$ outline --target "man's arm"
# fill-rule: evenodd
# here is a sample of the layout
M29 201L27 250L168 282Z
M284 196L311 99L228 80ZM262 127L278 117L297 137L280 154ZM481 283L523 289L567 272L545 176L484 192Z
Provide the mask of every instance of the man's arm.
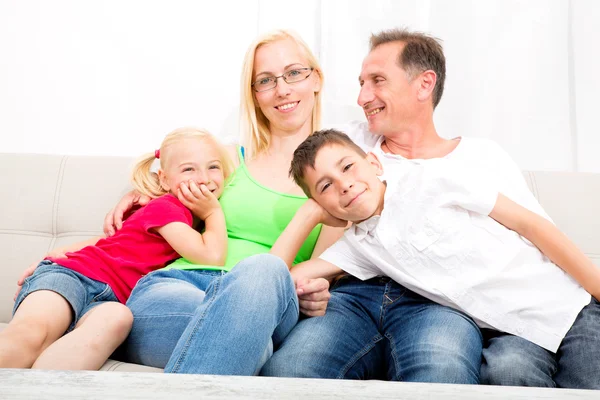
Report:
M529 240L536 246L553 262L574 278L588 293L600 300L600 269L563 233L550 221L514 202L504 195L499 194L497 201L490 215L495 220Z

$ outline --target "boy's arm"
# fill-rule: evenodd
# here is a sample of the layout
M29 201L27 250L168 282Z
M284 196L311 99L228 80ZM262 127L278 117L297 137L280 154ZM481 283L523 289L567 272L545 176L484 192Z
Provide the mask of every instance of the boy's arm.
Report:
M314 258L298 264L292 268L290 272L293 279L296 283L302 280L314 279L319 278L323 278L330 280L344 271L330 262L318 258Z
M316 258L298 264L291 269L291 275L295 284L299 302L300 311L307 316L321 316L325 314L330 295L328 290L329 286L329 280L338 275L343 271L332 264L326 261Z
M588 293L600 300L600 269L563 233L551 222L521 206L499 193L495 206L489 215L498 222L529 240L536 246L553 262L574 278Z

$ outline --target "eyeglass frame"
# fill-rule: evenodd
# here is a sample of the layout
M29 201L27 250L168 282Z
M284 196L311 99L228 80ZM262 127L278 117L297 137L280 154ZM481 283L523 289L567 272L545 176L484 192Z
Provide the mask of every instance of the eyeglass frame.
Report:
M275 83L273 87L263 90L256 90L255 85L263 79L259 79L251 84L252 89L257 93L265 92L276 88L278 84L278 79L281 78L288 84L292 84L300 82L309 78L314 70L314 67L304 67L302 68L295 68L282 74L278 76L271 76L268 78L273 78ZM310 69L310 73L304 78L300 80L292 82L288 82L285 77L285 75L293 71L305 71Z

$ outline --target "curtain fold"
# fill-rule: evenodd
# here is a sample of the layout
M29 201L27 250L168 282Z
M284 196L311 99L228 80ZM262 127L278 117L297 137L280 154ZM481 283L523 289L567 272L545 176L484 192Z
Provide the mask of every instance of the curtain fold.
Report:
M183 125L203 126L230 143L238 138L239 78L245 49L257 34L277 28L295 29L320 58L325 74L324 101L324 123L340 123L365 118L356 101L359 92L358 77L371 33L399 26L430 33L442 39L447 59L447 80L443 99L434 115L438 131L442 137L466 136L487 137L497 141L523 169L600 172L600 161L596 154L600 140L595 120L600 68L600 0L307 0L292 3L275 0L224 0L217 2L190 0L105 0L101 2L83 2L76 0L0 0L0 131L6 140L0 151L50 153L135 155L156 145L168 131Z

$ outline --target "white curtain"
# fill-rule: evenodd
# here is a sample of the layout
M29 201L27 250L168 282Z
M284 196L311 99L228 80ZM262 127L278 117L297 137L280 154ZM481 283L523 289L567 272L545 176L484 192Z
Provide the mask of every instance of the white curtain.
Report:
M257 34L276 28L290 28L299 32L318 55L325 73L325 123L339 123L351 119L365 119L356 103L359 88L357 79L371 32L401 26L430 33L443 40L447 61L446 90L435 115L437 129L443 137L466 136L490 137L500 143L523 169L600 171L600 162L595 154L600 142L595 120L595 94L600 92L600 51L600 2L593 0L305 0L301 2L283 2L275 0L229 1L159 0L53 0L0 0L0 151L81 154L135 154L155 148L166 133L177 126L192 125L204 126L227 141L236 141L240 67L246 47Z

